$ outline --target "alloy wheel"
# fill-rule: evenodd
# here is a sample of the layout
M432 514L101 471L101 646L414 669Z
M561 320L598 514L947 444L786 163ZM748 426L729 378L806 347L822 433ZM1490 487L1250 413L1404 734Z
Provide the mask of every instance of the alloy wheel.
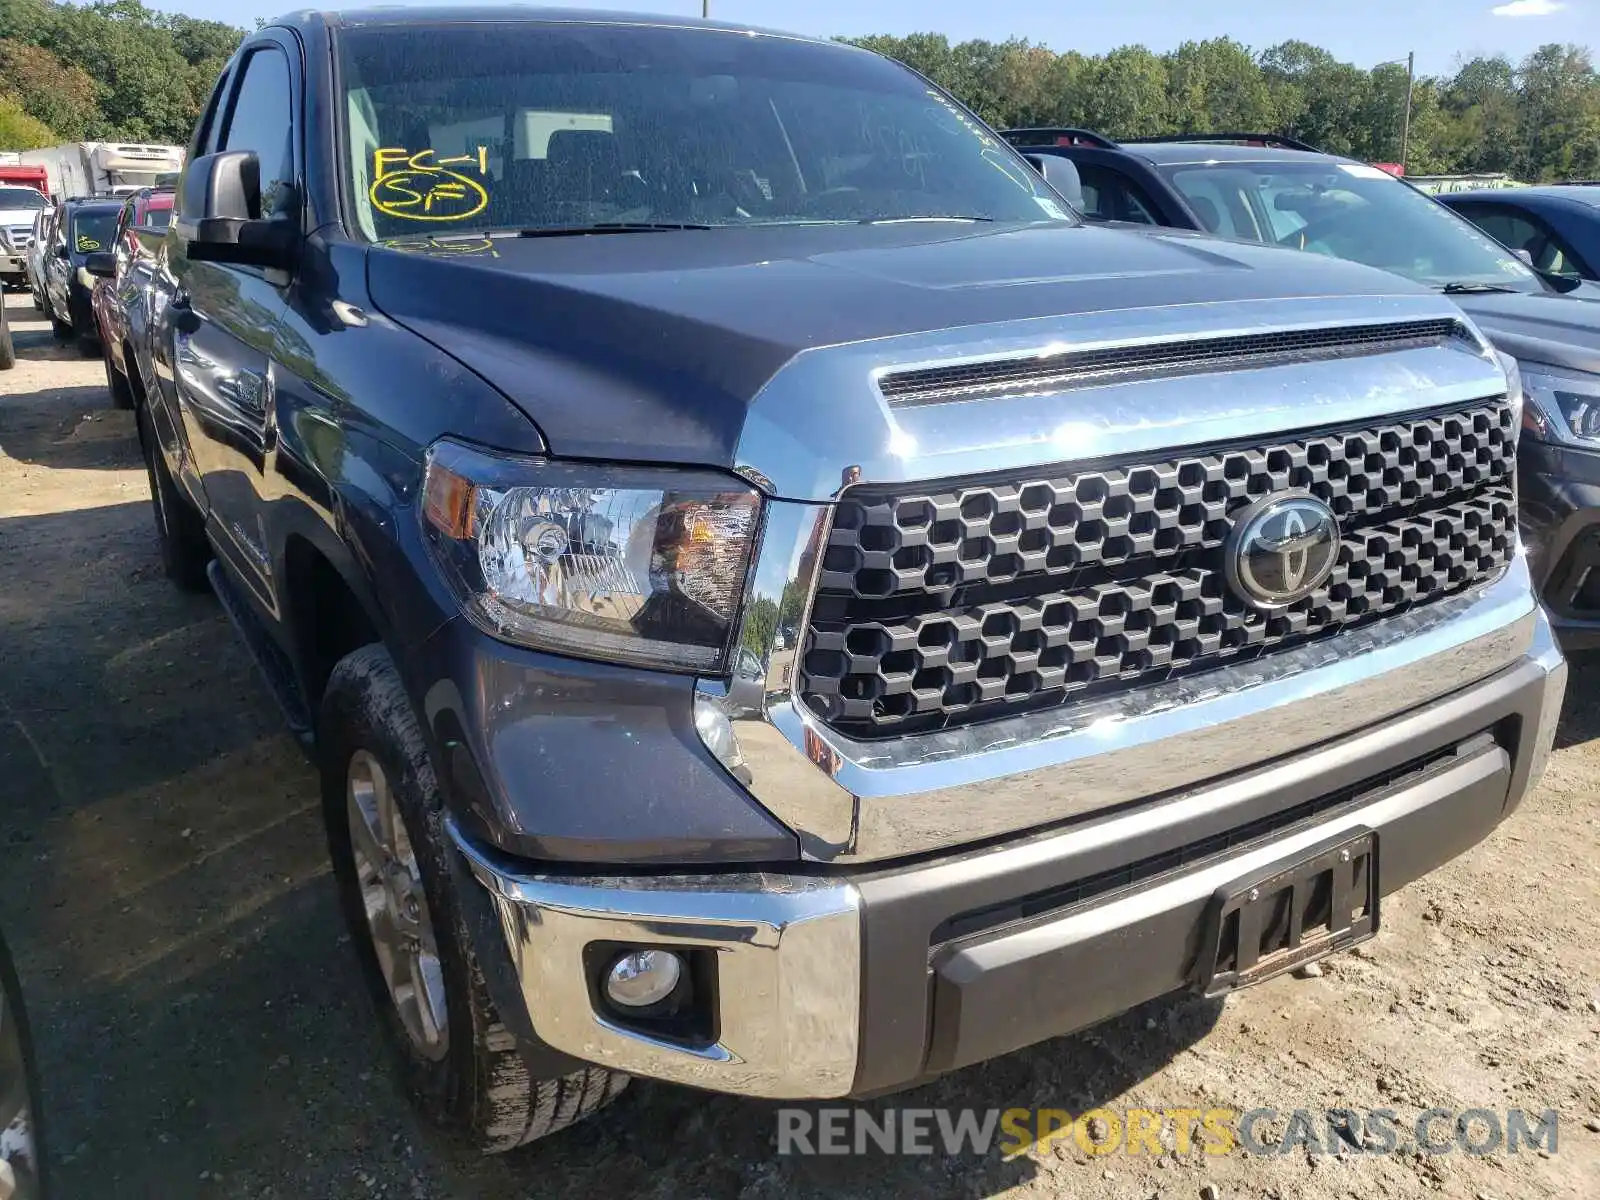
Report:
M441 1059L448 1050L448 1023L443 976L435 935L419 869L410 838L383 767L372 754L360 749L352 756L347 773L347 804L353 859L371 939L378 965L402 1024L415 1049L429 1059Z

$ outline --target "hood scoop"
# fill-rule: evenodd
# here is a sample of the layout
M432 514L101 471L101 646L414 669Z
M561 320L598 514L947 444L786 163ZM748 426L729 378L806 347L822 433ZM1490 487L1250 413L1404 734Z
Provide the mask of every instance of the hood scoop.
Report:
M1463 323L1449 318L1304 329L1043 352L1017 357L962 362L886 372L877 377L878 389L891 408L942 404L1008 394L1064 390L1121 381L1279 365L1290 362L1350 356L1384 354L1407 349L1434 347L1458 338L1476 348L1477 342Z

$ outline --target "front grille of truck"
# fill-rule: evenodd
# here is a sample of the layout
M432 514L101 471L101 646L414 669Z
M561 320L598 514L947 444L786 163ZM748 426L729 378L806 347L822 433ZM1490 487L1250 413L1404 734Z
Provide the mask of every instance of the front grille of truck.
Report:
M828 725L854 738L880 738L1005 717L1247 660L1436 601L1499 576L1512 556L1515 536L1514 417L1507 402L1495 399L1458 410L1256 441L1107 460L1057 473L1038 471L922 485L858 485L843 493L825 549L797 676L803 701ZM1343 540L1333 573L1314 593L1284 609L1267 612L1246 605L1227 585L1223 555L1232 515L1259 497L1290 489L1306 490L1333 507Z

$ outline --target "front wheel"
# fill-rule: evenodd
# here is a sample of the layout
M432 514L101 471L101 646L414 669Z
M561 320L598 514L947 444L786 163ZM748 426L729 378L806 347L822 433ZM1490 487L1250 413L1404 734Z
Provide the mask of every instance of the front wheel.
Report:
M8 324L0 323L0 370L10 370L15 366L16 360L15 349L12 334Z
M57 317L52 310L50 316L52 327L52 334L57 341L67 341L75 337L76 332L71 321L64 321Z
M555 1132L604 1106L626 1086L628 1076L594 1066L547 1078L535 1077L489 1000L447 858L455 852L443 830L443 802L423 738L393 662L382 645L367 645L340 661L331 674L320 710L317 739L328 840L344 913L387 1038L416 1108L432 1122L463 1132L484 1152L503 1152Z
M165 572L182 590L199 593L210 590L206 570L212 556L202 517L181 493L167 468L146 407L137 412L137 427L151 491L153 510Z

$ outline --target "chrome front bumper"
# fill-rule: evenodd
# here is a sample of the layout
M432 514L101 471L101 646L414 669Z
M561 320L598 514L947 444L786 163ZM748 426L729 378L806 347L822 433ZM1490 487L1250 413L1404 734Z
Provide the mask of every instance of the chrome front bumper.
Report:
M536 1035L555 1050L620 1071L698 1087L756 1096L791 1098L840 1096L850 1092L858 1060L861 940L858 891L850 882L763 873L694 876L558 877L513 873L466 840L452 821L449 830L478 880L490 891ZM596 1009L583 950L593 942L712 948L717 951L718 1041L690 1048L623 1028Z
M541 875L481 849L450 824L456 844L491 895L533 1030L551 1048L616 1070L709 1089L772 1098L830 1098L897 1087L1045 1036L1068 1032L1185 985L1198 925L1217 886L1338 832L1363 826L1376 830L1384 853L1380 882L1386 893L1437 866L1483 837L1536 783L1549 756L1567 671L1542 612L1530 614L1523 649L1494 676L1376 724L1304 755L1224 778L1182 795L1085 820L1064 830L906 867L827 876L771 873L589 877ZM1214 829L1236 829L1254 816L1315 798L1340 775L1374 769L1436 745L1454 745L1470 732L1466 750L1425 778L1376 787L1333 809L1141 885L1106 892L1038 917L935 945L950 918L1101 875L1104 869L1165 853ZM599 1010L583 954L594 942L702 947L716 952L716 1042L685 1046L623 1028ZM1115 961L1112 973L1084 968Z

